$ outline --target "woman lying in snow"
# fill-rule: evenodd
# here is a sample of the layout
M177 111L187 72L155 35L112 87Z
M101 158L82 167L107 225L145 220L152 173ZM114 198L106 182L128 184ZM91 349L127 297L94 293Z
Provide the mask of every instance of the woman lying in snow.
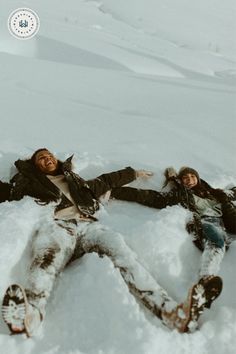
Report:
M71 157L62 163L46 149L38 149L29 160L19 160L15 163L20 172L13 178L13 185L0 184L1 201L8 200L19 200L27 195L41 202L45 212L44 217L36 230L32 244L32 256L26 289L17 284L10 285L6 291L3 300L2 312L4 320L13 334L25 333L29 336L33 336L45 315L45 308L57 276L69 262L91 252L97 252L99 256L108 256L120 272L131 293L149 310L170 328L176 329L180 332L192 331L196 328L198 319L204 308L205 303L210 304L219 294L223 286L220 277L215 277L201 280L191 288L186 301L179 305L175 302L138 261L136 255L125 243L122 236L100 224L97 218L96 212L99 208L99 197L112 188L126 184L139 177L148 176L147 171L136 171L130 168L102 175L92 180L86 181L72 171Z
M199 275L199 279L205 279L210 276L215 276L218 272L226 249L234 238L236 238L236 206L232 203L236 198L236 187L232 188L226 192L220 189L214 189L206 182L200 178L198 172L192 168L188 167L182 167L177 175L173 168L169 168L165 170L166 181L165 186L170 182L171 188L169 192L160 192L152 190L145 190L128 187L124 187L113 189L111 193L111 197L121 200L136 202L149 207L160 209L179 204L191 211L193 216L191 221L187 225L187 229L193 236L193 240L197 247L203 251Z

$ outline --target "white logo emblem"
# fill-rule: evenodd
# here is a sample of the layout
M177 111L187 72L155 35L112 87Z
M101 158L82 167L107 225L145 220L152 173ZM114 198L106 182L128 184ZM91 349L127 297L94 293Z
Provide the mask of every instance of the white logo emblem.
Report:
M11 34L15 37L19 39L23 39L23 40L32 38L36 35L39 29L40 25L39 17L38 16L35 12L28 8L21 8L14 10L10 15L8 19L8 27Z

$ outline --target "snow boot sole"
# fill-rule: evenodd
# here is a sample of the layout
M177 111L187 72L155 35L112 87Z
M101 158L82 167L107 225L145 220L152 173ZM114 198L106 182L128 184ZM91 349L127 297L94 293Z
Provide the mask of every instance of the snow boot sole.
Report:
M206 300L205 306L206 308L210 308L213 301L221 294L223 286L223 282L221 278L218 276L211 276L205 279L204 278L199 281L199 283L203 284L204 288L205 288Z
M172 329L177 329L181 333L189 332L193 332L197 329L198 325L198 320L200 316L203 312L206 307L210 304L220 295L222 288L222 281L220 277L216 276L213 276L203 279L202 279L189 290L187 300L183 303L177 306L176 308L169 312L167 311L162 311L162 320L164 324L168 327Z
M26 294L24 289L20 285L16 284L11 284L7 289L4 296L2 304L2 316L9 329L12 334L21 334L25 333L28 337L32 337L32 328L34 331L33 323L37 329L42 319L38 310L31 306L28 302Z
M212 276L205 279L201 279L198 283L193 286L189 293L188 298L189 304L188 319L184 327L182 332L193 332L197 328L198 324L198 320L201 314L203 313L204 309L211 305L211 304L220 294L222 290L222 279L218 276Z

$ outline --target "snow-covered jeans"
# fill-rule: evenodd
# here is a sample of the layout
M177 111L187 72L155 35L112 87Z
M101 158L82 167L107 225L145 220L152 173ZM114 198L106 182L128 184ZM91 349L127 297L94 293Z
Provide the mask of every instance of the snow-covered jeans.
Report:
M170 311L178 305L156 281L145 268L141 265L137 259L137 255L129 248L120 234L112 231L97 222L80 222L76 225L73 221L51 220L47 220L35 233L32 244L33 258L30 268L26 291L29 302L38 308L43 316L45 315L45 307L54 285L57 276L70 261L81 257L86 253L95 252L100 256L107 256L119 270L130 291L137 299L142 304L158 317L161 317L161 310Z
M221 263L225 253L225 241L227 238L227 234L223 227L221 218L215 217L204 217L202 220L202 226L205 243L201 261L201 265L199 274L200 278L205 277L211 275L217 275L219 271Z

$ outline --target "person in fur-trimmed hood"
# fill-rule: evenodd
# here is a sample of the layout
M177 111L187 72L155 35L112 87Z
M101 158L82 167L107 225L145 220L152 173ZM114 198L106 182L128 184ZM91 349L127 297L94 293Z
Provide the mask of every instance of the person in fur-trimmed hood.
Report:
M135 202L150 207L160 209L179 204L192 212L192 220L186 225L188 230L193 236L193 240L197 247L203 251L201 264L199 274L199 279L204 279L217 275L226 249L235 237L236 233L236 207L233 203L236 198L236 187L232 188L226 192L221 189L217 189L213 188L206 182L199 177L199 173L194 169L190 167L182 167L178 173L172 168L167 168L165 172L166 180L165 187L168 183L171 188L169 192L160 192L153 190L146 190L127 187L116 188L112 190L111 197L116 199Z
M67 264L89 252L95 252L100 256L107 255L119 270L131 293L149 310L170 328L176 328L180 332L186 332L194 329L194 325L202 312L202 305L201 296L207 291L206 295L209 301L221 291L221 282L204 282L191 288L186 301L179 306L154 279L144 267L138 262L134 253L125 243L121 235L112 231L98 222L100 203L99 198L105 193L113 188L120 187L140 177L148 177L153 174L144 170L137 171L130 167L117 171L101 175L94 179L86 181L77 174L73 173L71 157L64 162L59 161L47 148L38 149L29 160L18 160L15 164L19 172L13 177L12 182L11 200L19 200L26 196L32 197L39 203L43 205L42 217L35 231L32 244L32 262L29 269L28 280L25 288L17 284L10 285L6 291L3 299L2 312L4 320L13 334L26 333L28 337L34 335L45 315L45 308L57 276Z

